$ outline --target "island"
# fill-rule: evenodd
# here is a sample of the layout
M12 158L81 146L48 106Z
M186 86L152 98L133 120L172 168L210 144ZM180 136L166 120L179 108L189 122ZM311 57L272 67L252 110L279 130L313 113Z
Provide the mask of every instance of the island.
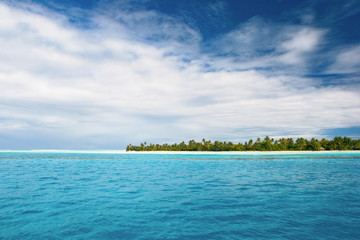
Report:
M212 141L204 139L200 142L196 142L195 140L191 140L187 143L184 142L171 144L166 143L162 144L154 144L145 142L137 146L129 144L126 149L126 151L320 151L343 150L360 150L360 139L352 139L348 137L335 137L330 140L324 138L320 140L313 138L309 140L304 138L298 138L295 140L292 138L282 138L275 140L267 135L263 140L258 137L256 141L250 140L243 143L234 143L230 141Z

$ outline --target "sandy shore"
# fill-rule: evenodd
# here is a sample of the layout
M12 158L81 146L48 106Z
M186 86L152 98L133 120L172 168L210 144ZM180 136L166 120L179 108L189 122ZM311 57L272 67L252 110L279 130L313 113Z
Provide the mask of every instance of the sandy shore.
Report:
M206 154L217 155L273 155L280 155L303 154L320 154L318 155L325 154L360 154L360 150L352 151L217 151L219 152L211 151L142 151L144 152L138 151L131 151L127 152L124 150L0 150L0 153L4 152L25 153L81 153L92 154L90 153L97 154L183 154L202 155Z
M132 151L126 152L124 153L131 154L218 154L216 155L222 154L227 155L225 154L246 155L281 155L302 154L344 154L350 153L348 154L355 153L360 154L360 150L350 151L342 151L337 150L333 151L143 151L145 152L137 151Z

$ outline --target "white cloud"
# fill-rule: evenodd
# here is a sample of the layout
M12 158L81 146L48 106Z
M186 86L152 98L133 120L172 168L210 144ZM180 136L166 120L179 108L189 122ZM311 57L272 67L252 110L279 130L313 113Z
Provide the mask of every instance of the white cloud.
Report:
M279 56L278 60L286 64L302 64L305 62L306 58L305 54L313 52L319 44L325 32L324 30L314 29L315 28L304 27L290 35L289 39L281 43L279 50L284 53Z
M322 46L327 30L303 25L282 24L268 21L259 17L254 17L241 24L234 30L213 41L209 44L210 55L217 57L217 66L221 69L232 70L264 69L270 68L281 74L291 73L291 75L303 75L307 69L309 61Z
M335 61L330 67L329 65L328 72L331 73L338 73L342 74L353 73L360 73L360 45L349 47L342 49L336 54Z
M0 117L0 134L14 139L23 138L48 146L66 148L107 148L116 146L115 141L120 145L146 140L163 141L177 141L192 138L225 138L232 140L269 134L280 135L284 133L291 135L320 135L323 129L356 126L360 113L360 95L355 91L337 87L317 88L311 80L285 74L271 77L254 70L204 72L202 66L209 63L210 57L198 54L196 45L190 44L191 54L197 58L186 62L181 60L188 50L183 51L179 46L186 47L187 41L179 42L178 36L190 36L191 41L199 41L199 34L185 25L169 23L165 30L175 26L177 33L171 33L159 45L142 41L123 25L104 16L95 15L93 19L96 28L86 30L72 27L65 17L53 19L47 14L41 14L0 3L0 10ZM298 63L303 54L313 51L324 33L320 30L303 28L273 46L275 50L280 48L288 54L295 54L293 63ZM215 60L211 63L215 69L229 63ZM142 13L141 19L149 17L156 18L156 13ZM270 55L266 59L279 63L278 55ZM146 26L150 31L157 28L151 24ZM122 16L124 20L140 16ZM257 59L252 65L260 64ZM246 34L241 37L246 42Z

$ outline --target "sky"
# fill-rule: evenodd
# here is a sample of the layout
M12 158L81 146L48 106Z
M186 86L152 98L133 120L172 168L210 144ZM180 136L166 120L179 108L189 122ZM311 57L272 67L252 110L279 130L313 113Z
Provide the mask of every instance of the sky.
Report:
M266 136L279 137L332 138L339 135L360 138L360 0L354 0L183 0L122 0L118 1L104 0L46 0L0 0L0 149L124 149L127 144L137 145L145 141L155 143L173 143L194 139L198 141L202 139L241 142Z

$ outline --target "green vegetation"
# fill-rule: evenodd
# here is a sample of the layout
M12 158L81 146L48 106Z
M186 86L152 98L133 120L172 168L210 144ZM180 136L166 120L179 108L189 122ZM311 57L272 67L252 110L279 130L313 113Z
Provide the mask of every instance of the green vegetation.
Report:
M275 140L267 136L262 141L259 137L256 141L250 140L248 142L235 144L231 142L223 142L217 141L213 142L203 139L201 143L194 140L190 140L187 145L185 142L177 143L170 145L166 143L161 145L159 144L147 144L146 142L142 143L138 146L128 145L126 149L128 151L310 151L333 150L360 150L360 139L353 139L346 137L336 137L331 140L323 139L320 140L313 138L309 140L303 138L299 138L295 140L291 138L282 138Z

